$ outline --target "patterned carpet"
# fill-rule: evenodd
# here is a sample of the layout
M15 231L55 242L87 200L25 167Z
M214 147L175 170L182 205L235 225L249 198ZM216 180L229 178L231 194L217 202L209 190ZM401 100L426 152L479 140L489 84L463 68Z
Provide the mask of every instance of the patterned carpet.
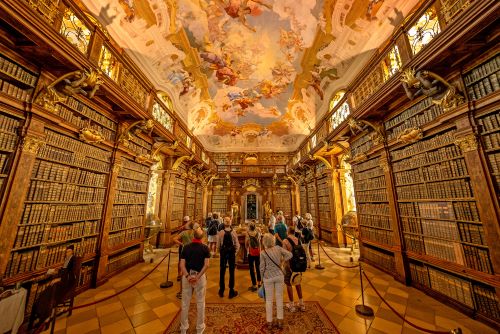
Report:
M274 333L301 334L340 334L335 326L328 317L318 302L312 301L306 301L306 311L302 312L290 313L285 310L284 317L284 329L280 330L276 329L269 331L266 325L264 303L206 303L206 334L236 334ZM180 323L180 310L165 331L167 334L179 333ZM188 334L196 333L196 308L195 304L191 304L189 318L190 328Z

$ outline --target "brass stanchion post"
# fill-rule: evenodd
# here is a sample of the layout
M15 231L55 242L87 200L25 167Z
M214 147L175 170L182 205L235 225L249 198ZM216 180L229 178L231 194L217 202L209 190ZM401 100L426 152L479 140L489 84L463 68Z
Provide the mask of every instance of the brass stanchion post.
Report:
M356 312L364 316L373 316L374 314L374 310L370 307L365 305L364 298L363 276L363 270L361 264L359 266L360 278L361 288L362 304L360 305L356 305L355 308Z
M173 282L171 281L169 281L169 275L170 263L171 251L170 249L168 256L167 272L166 281L160 284L160 288L168 288L173 286Z
M321 270L325 269L325 267L321 265L321 261L320 248L320 241L318 238L317 242L318 246L318 263L315 267L316 269Z

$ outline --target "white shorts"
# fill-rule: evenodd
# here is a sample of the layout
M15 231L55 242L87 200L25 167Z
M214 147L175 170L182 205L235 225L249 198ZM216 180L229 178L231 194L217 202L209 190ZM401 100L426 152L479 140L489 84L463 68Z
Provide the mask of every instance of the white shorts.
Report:
M208 235L208 242L217 242L217 235Z

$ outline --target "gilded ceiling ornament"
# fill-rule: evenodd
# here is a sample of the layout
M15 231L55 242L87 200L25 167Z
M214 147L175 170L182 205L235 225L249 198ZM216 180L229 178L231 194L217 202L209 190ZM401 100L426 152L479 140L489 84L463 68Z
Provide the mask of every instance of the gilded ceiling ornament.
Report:
M420 95L424 95L433 98L432 102L437 105L441 106L445 112L457 107L460 104L464 102L464 97L457 93L457 89L447 81L436 73L430 71L424 70L415 71L414 69L408 68L403 73L400 79L402 83L408 98L412 99Z
M23 139L22 148L22 152L29 154L37 154L41 146L45 145L45 141L41 139L31 136L27 136Z
M103 142L105 139L103 135L97 130L89 128L82 128L80 131L79 138L85 142L91 144Z
M478 142L476 137L474 134L470 134L463 137L458 138L454 140L455 145L459 146L461 150L465 153L465 152L476 151L478 148Z
M147 120L141 120L131 123L127 128L123 129L118 139L118 142L126 147L128 147L130 139L131 141L132 139L132 135L131 133L134 129L134 133L138 133L141 131L146 133L150 135L153 129L154 125L154 121L151 119Z
M407 144L416 142L422 139L423 137L423 130L417 127L412 127L414 128L410 128L406 129L397 136L397 141L403 143Z
M42 89L35 99L35 103L50 111L54 112L57 104L66 101L67 98L76 94L81 94L91 99L99 88L102 83L101 73L90 68L90 71L84 70L79 70L68 73L58 78L48 86Z

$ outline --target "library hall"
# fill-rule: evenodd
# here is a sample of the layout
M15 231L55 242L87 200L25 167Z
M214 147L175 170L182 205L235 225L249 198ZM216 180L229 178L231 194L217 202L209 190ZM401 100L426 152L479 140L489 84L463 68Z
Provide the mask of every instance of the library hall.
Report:
M500 334L500 0L0 0L0 334Z

